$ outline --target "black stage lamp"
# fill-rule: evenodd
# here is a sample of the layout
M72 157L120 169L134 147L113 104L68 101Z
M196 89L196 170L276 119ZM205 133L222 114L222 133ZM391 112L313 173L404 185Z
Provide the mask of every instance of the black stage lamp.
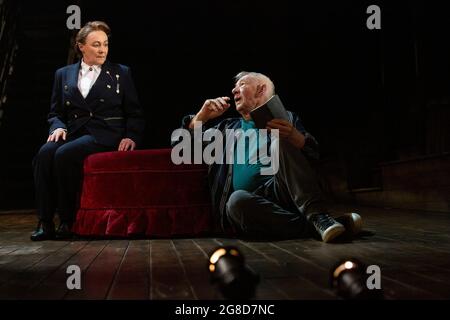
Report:
M366 267L359 261L355 259L347 259L339 262L331 271L331 286L337 295L344 299L355 300L376 300L384 298L380 289L369 289L367 285L367 280L368 276L366 272Z
M223 296L227 299L250 299L254 296L256 287L259 281L259 276L256 274L246 266L244 257L236 247L228 246L216 248L210 256L209 263L209 271L211 275L211 282L218 287Z

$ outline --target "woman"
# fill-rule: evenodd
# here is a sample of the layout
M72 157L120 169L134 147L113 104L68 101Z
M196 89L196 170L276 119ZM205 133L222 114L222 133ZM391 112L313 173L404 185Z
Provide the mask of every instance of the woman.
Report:
M50 128L47 143L42 146L33 161L37 208L39 222L37 230L31 235L31 240L36 241L58 238L63 239L71 236L71 228L75 218L77 207L77 195L80 190L83 162L88 155L95 153L116 150L122 151L133 150L140 141L144 127L143 114L130 73L129 68L123 65L111 63L106 60L108 52L108 40L110 29L105 22L95 21L86 24L77 34L75 47L82 59L78 63L64 67L56 71L51 102L51 110L48 117ZM60 225L56 233L53 220L56 207L60 218Z

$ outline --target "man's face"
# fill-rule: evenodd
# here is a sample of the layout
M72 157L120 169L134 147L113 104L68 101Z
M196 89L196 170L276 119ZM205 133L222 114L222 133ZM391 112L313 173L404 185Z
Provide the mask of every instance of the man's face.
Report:
M237 111L242 114L249 114L251 110L257 107L260 99L257 94L258 84L257 80L253 77L246 75L248 76L244 76L236 82L235 86L232 91Z
M86 39L85 44L79 44L79 48L82 53L84 62L89 65L101 65L105 62L108 52L108 38L105 32L101 31L94 31L89 33Z

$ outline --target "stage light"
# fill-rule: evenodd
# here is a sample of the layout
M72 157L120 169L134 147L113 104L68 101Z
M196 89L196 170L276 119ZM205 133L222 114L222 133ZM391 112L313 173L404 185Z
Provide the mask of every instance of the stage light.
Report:
M210 255L209 264L209 270L211 277L211 282L218 287L223 296L227 299L249 299L254 296L256 287L259 281L259 276L256 274L246 266L244 257L236 247L228 246L218 248Z
M347 259L339 262L331 271L331 286L338 296L344 299L355 300L375 300L383 298L382 291L377 289L368 289L367 282L368 275L366 272L366 266L356 259Z

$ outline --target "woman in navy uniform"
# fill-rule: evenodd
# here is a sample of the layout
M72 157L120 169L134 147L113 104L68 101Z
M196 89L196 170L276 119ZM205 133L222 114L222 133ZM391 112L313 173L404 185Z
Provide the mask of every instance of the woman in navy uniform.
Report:
M141 140L145 122L128 66L107 62L109 29L105 22L95 21L86 24L78 33L76 39L76 49L82 58L80 62L56 70L51 103L51 110L48 117L50 128L47 143L42 146L33 161L34 176L36 191L36 203L39 222L37 230L31 235L31 240L36 241L58 238L63 239L71 236L71 228L75 218L77 207L77 195L80 190L83 164L84 159L90 154L114 150L123 151L134 150ZM56 208L60 219L60 224L56 232L53 220Z

